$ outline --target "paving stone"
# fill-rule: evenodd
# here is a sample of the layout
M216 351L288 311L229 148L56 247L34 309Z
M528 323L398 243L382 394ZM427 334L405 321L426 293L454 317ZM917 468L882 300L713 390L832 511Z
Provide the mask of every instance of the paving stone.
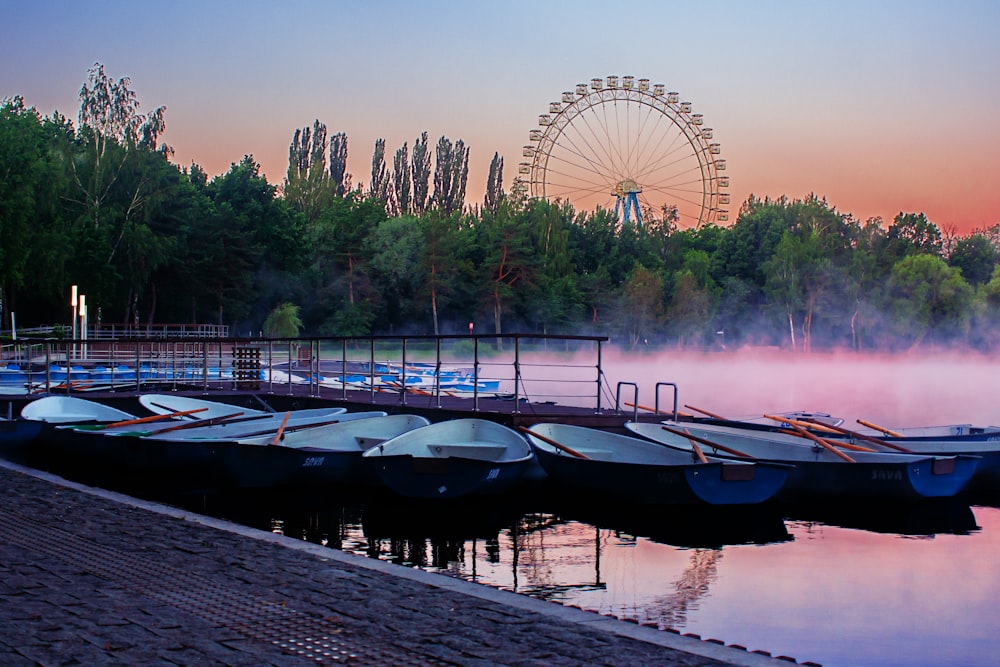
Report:
M0 665L124 664L167 665L297 666L322 664L421 665L675 665L709 667L728 662L606 631L461 592L447 578L398 576L359 557L324 556L263 532L259 538L185 519L191 514L157 511L0 465L0 530L6 533L0 554Z

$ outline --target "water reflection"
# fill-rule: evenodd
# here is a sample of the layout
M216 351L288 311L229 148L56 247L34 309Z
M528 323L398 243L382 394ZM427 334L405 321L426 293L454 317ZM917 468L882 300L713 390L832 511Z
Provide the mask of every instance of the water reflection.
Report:
M1000 550L1000 509L954 500L913 504L832 504L719 509L647 508L555 498L506 498L446 503L399 501L377 495L255 494L199 496L194 509L360 555L444 573L504 589L613 615L827 665L989 665L1000 644L994 629L1000 617L994 602L1000 594L1000 573L989 556Z
M784 513L787 518L808 526L814 524L822 524L915 538L931 538L938 534L951 534L962 535L979 530L972 508L963 498L929 498L918 502L909 503L865 502L851 503L847 502L806 504L798 504L787 507Z

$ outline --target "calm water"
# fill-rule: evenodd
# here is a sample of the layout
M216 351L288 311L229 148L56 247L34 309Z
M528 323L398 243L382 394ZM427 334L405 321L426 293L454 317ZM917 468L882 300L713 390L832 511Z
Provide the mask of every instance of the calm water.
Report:
M309 499L272 495L234 498L214 497L194 500L195 509L353 553L440 572L499 588L678 630L825 665L993 665L1000 647L1000 564L1000 509L951 501L889 508L828 506L727 511L675 509L636 512L635 507L579 507L579 502L525 500L519 509L494 501L440 505L390 501Z

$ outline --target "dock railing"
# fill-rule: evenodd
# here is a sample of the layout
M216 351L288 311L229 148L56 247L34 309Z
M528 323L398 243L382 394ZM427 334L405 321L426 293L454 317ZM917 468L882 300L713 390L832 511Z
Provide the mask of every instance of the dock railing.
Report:
M495 335L441 335L286 338L240 338L176 336L68 339L21 339L3 348L0 360L0 394L37 394L101 390L142 391L189 388L205 390L238 389L290 394L304 391L313 396L368 392L374 404L376 394L395 393L401 406L416 397L440 407L443 397L456 396L470 398L476 411L482 398L500 398L511 401L512 411L517 413L525 402L558 403L600 410L604 376L600 361L605 337L522 334Z

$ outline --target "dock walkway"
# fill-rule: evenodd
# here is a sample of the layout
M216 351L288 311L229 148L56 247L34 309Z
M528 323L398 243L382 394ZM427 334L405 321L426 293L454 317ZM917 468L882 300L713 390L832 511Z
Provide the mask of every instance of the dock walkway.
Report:
M786 660L659 630L437 574L344 553L334 549L78 484L0 459L0 663L8 667L23 665L392 665L675 665L694 666L790 664Z

